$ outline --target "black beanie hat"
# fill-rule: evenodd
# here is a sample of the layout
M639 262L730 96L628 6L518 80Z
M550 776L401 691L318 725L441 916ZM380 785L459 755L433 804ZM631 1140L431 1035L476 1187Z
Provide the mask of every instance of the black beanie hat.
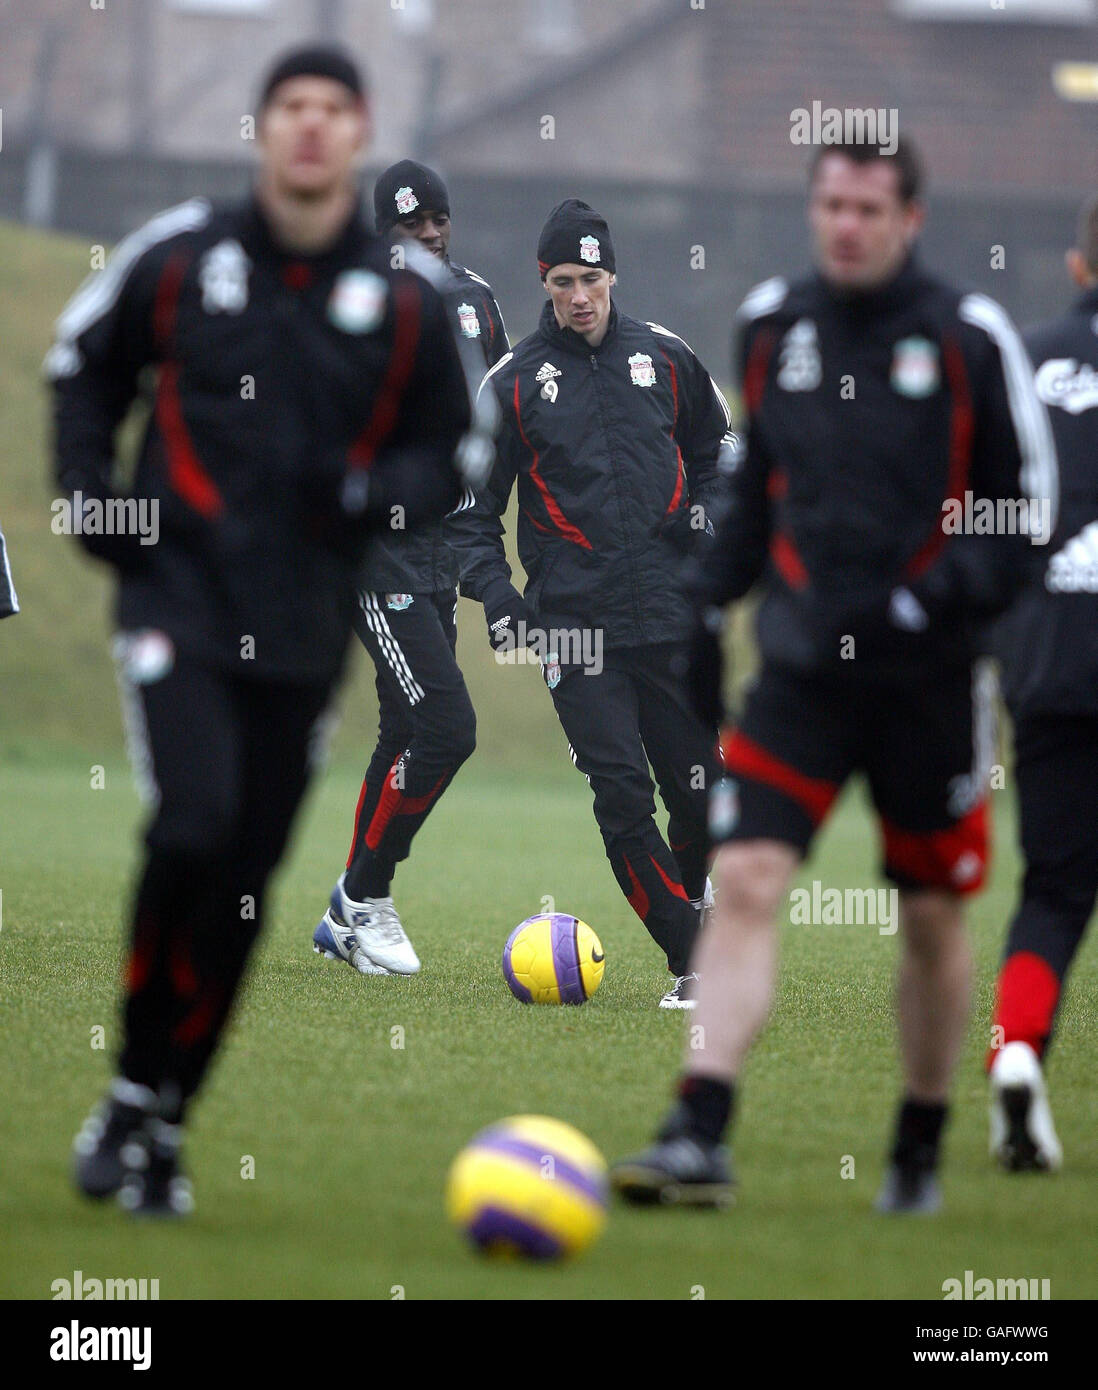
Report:
M283 81L300 76L318 76L332 79L343 84L357 97L364 97L365 89L360 69L345 50L331 45L312 45L297 48L284 53L272 66L263 84L259 106L261 110L268 103L275 88Z
M613 273L616 269L614 253L607 222L586 203L574 198L564 200L552 210L540 236L537 252L539 270L543 281L550 268L564 263L587 264Z
M398 221L421 207L437 212L449 214L450 208L448 192L444 182L438 173L412 160L406 159L391 166L379 176L374 189L374 208L377 234L383 235Z

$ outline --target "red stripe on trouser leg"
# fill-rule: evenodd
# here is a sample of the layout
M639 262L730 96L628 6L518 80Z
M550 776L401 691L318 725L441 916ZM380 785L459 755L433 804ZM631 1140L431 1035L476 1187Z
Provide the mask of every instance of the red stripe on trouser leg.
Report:
M1033 952L1021 951L1013 954L1005 961L998 976L993 1021L996 1041L999 1047L1019 1040L1028 1043L1041 1057L1052 1030L1053 1020L1061 992L1061 981L1047 961ZM986 1066L990 1069L998 1050L994 1045L988 1054Z
M642 922L646 922L650 905L650 901L647 893L641 884L627 856L623 855L623 860L633 888L627 895L627 900Z
M177 928L177 937L171 942L170 957L170 965L172 982L177 994L183 997L191 997L198 989L198 981L189 952L189 928Z
M417 797L409 797L401 795L395 814L401 815L418 814L428 809L431 805L448 778L449 774L444 774L430 791L424 795Z
M395 777L400 761L398 757L386 778L384 788L365 835L365 844L372 852L377 850L393 817L397 815L416 815L428 810L451 774L445 773L428 793L417 797L406 796L396 783Z
M367 783L364 779L357 803L351 844L346 863L346 868L350 868L359 839L360 820L367 793Z
M807 776L778 758L739 732L723 737L720 746L721 761L727 771L762 783L789 796L801 806L815 824L819 824L827 814L839 790L838 784Z
M654 857L649 855L650 860L669 892L687 902L688 900L687 894L681 882L670 880Z
M148 981L156 951L159 932L158 924L146 909L138 916L132 950L128 960L125 975L125 987L128 994L138 994Z
M217 1016L219 1005L222 995L221 988L211 985L203 994L193 1010L184 1017L174 1030L172 1036L173 1042L184 1047L191 1046L208 1034Z
M986 799L957 822L941 830L930 832L908 832L882 819L886 868L889 872L927 888L939 888L963 895L976 891L984 885L989 855L988 808Z
M401 799L401 791L395 780L400 761L398 757L387 774L382 792L366 832L365 839L366 846L372 850L376 849Z

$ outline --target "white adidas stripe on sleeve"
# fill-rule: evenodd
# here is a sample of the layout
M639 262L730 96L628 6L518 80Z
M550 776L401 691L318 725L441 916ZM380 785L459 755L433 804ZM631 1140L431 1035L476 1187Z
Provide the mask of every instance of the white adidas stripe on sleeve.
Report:
M1010 411L1022 458L1020 481L1021 490L1028 499L1049 499L1050 515L1049 531L1043 542L1037 538L1034 543L1045 544L1055 529L1059 502L1058 466L1051 427L1045 408L1036 393L1033 368L1020 336L1003 308L984 294L973 293L963 296L957 313L962 320L983 330L998 347L1002 361Z
M79 366L74 341L116 304L132 268L143 254L157 244L183 232L201 228L210 220L211 208L208 200L196 198L160 213L121 241L110 257L105 268L88 276L64 308L56 323L54 343L46 357L44 368L50 378L72 374Z
M752 320L772 312L780 306L788 294L789 288L788 282L782 277L773 277L752 288L745 297L736 314L736 319L741 322Z
M513 351L510 351L504 356L486 372L477 391L477 400L479 401L480 396L489 380L503 367L512 360L514 355Z
M12 576L3 532L0 530L0 598L6 599L8 606L8 615L14 615L20 613L20 607Z
M686 340L660 324L650 321L646 321L646 326L656 334L674 339L682 343L693 356L697 355ZM726 399L713 379L709 377L710 383L724 414L726 424L730 429L732 421L731 411Z

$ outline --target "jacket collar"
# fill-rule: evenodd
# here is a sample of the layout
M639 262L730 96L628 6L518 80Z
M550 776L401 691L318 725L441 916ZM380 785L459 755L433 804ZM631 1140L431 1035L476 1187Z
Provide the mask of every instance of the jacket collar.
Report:
M601 351L617 333L619 317L616 305L611 298L610 316L606 334L598 347L591 347L583 337L570 328L562 328L557 322L551 301L547 300L542 309L538 330L542 338L552 346L558 347L575 355L590 356Z
M1079 295L1073 305L1074 311L1078 313L1093 314L1098 312L1098 286L1093 286Z
M304 253L288 249L277 242L270 224L254 193L241 207L239 218L240 241L253 258L263 261L304 263L315 271L322 271L327 267L344 263L360 253L362 247L370 238L357 199L350 216L329 246L320 252Z
M841 311L853 318L872 318L899 307L910 301L924 277L916 255L912 250L893 278L885 284L869 290L850 290L835 288L817 270L816 279L826 297Z

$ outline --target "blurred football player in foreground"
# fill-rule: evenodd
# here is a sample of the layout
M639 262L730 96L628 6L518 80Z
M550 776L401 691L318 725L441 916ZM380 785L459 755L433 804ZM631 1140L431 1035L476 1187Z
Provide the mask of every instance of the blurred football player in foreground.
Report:
M390 268L388 245L370 236L360 216L356 169L371 134L370 109L357 66L340 50L309 47L284 56L264 83L258 114L261 165L252 197L218 208L198 199L161 214L120 244L106 269L86 282L61 315L47 365L55 394L55 476L75 507L96 503L118 515L114 477L115 433L134 400L143 368L156 372L155 396L131 494L159 516L156 544L130 531L81 530L81 543L118 573L116 652L134 763L153 807L134 904L117 1077L76 1140L76 1185L91 1198L115 1194L136 1214L182 1215L193 1201L179 1162L185 1115L219 1043L263 920L265 892L316 760L326 708L345 662L362 550L397 515L409 526L452 509L463 491L453 456L469 420L468 390L440 296L416 274ZM369 942L371 958L381 960L401 943Z
M741 717L721 742L726 777L710 798L717 904L693 956L699 1000L676 1105L652 1148L619 1164L613 1180L627 1199L718 1204L731 1199L732 1177L722 1146L746 1053L766 1022L775 991L779 932L795 872L851 773L866 775L882 833L884 875L898 888L901 943L897 1005L904 1086L879 1211L930 1212L941 1204L937 1173L950 1084L968 1018L971 966L961 901L983 885L988 853L987 799L993 736L993 679L977 659L979 627L1008 606L1042 532L976 534L957 524L957 510L973 497L1048 521L1056 506L1056 462L1047 418L1035 394L1023 346L1003 309L983 295L960 293L922 269L914 248L923 215L918 158L902 139L893 157L871 145L822 146L812 164L809 209L817 270L800 283L772 279L749 293L739 313L738 375L747 419L746 448L734 475L732 508L703 567L692 653L692 687L702 717L721 717L721 613L760 584L757 632L762 664Z

